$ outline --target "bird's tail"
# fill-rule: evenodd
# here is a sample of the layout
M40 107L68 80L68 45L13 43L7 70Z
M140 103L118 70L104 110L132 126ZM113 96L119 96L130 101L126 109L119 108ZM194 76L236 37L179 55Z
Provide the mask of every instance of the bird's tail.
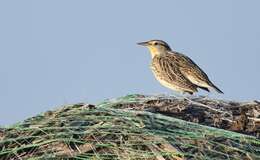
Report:
M212 83L211 82L211 87L219 93L224 94L223 91L222 91L216 86Z

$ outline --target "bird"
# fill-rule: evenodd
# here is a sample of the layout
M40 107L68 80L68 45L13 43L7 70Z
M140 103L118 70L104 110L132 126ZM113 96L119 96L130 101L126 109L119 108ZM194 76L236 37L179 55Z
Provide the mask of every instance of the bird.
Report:
M152 61L150 67L156 79L164 86L168 88L176 91L183 94L187 93L191 95L198 91L198 88L208 91L214 90L219 93L224 94L216 85L214 85L211 81L205 72L190 58L182 53L172 50L169 45L165 42L161 40L151 40L143 42L137 43L139 45L144 46L148 48L150 52L152 57Z

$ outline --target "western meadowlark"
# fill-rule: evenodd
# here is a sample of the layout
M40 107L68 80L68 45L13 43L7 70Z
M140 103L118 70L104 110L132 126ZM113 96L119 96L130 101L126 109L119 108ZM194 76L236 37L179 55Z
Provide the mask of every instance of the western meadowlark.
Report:
M140 45L148 47L152 56L151 68L157 80L164 86L182 93L187 93L192 94L198 91L197 88L205 90L209 92L209 89L215 89L219 93L224 93L214 85L209 79L205 72L188 57L185 55L171 50L170 46L165 42L161 40L149 40L151 41L137 43Z

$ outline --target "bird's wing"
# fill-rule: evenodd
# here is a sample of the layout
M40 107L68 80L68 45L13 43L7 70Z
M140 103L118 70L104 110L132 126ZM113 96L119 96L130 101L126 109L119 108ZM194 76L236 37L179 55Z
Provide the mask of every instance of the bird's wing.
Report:
M155 57L154 56L152 65L154 72L156 72L157 76L159 76L167 82L171 84L180 88L185 91L189 91L193 92L197 91L197 86L196 86L189 81L180 71L177 65L167 57Z
M175 61L179 67L180 72L188 79L194 84L200 87L207 87L205 88L211 87L218 91L218 92L223 93L220 89L217 88L210 80L205 72L194 62L188 57L185 55L180 53L174 52L173 54L169 54L173 61Z

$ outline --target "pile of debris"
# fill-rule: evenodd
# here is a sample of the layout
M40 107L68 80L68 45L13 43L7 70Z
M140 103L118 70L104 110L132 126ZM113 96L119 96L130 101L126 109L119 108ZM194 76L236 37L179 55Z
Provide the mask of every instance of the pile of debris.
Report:
M79 104L64 106L57 110L45 112L45 113L28 119L23 122L7 128L0 129L0 159L46 159L50 158L61 159L71 158L72 159L132 159L165 160L200 159L260 159L260 140L255 136L259 136L259 104L256 102L248 103L228 102L203 98L178 98L167 96L154 96L130 95L125 97L105 101L97 105ZM218 129L223 128L229 130ZM237 133L232 131L242 132Z

